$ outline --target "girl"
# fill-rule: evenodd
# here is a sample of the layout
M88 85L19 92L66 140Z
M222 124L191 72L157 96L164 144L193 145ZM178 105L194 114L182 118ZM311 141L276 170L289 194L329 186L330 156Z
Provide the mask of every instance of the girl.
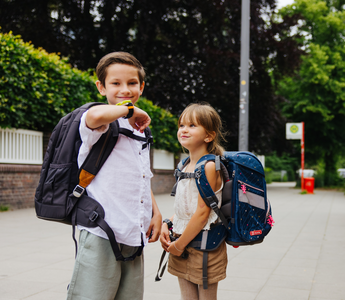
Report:
M226 277L227 255L225 242L219 247L208 254L208 289L203 289L202 282L202 264L203 252L187 246L201 230L209 230L211 224L217 222L218 217L211 208L207 207L205 203L199 194L194 178L181 180L178 184L175 199L175 214L169 219L164 220L160 239L163 249L170 253L168 265L168 272L178 277L182 298L184 300L205 299L210 300L217 299L217 292L218 282ZM192 173L195 169L195 165L202 156L208 154L222 155L224 150L220 145L220 140L224 138L222 132L222 122L217 112L207 104L190 104L182 113L178 122L179 127L177 135L180 144L189 151L190 161L183 171ZM219 201L219 208L221 204L221 193L223 186L223 181L220 172L215 170L215 162L208 162L205 167L205 174ZM171 241L169 236L168 223L170 228L173 224L174 236L179 238L175 241Z

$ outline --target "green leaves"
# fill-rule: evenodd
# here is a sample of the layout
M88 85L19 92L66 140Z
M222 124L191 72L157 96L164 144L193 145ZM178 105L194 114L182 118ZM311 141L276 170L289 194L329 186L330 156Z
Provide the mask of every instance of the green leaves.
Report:
M70 66L65 58L61 58L56 54L49 54L42 49L36 49L29 43L24 43L19 36L14 36L10 33L6 34L0 33L0 127L4 128L8 127L47 131L51 131L62 117L74 109L87 102L106 101L98 92L95 83L97 77L88 75L92 72L82 72ZM148 113L152 120L151 124L155 148L169 151L177 154L181 149L177 140L177 117L166 110L154 105L148 99L141 99L137 105Z
M297 34L302 32L305 37L303 46L306 50L306 54L302 57L302 61L298 70L291 76L281 79L278 84L278 93L286 99L282 106L283 112L288 119L295 122L304 121L306 126L305 140L306 150L306 158L314 162L325 158L326 168L330 170L333 163L328 157L332 156L336 157L344 151L345 139L344 133L345 127L345 41L344 37L345 25L345 16L344 11L328 1L316 0L296 0L293 4L282 10L282 14L298 17L300 26L295 29Z
M144 98L142 98L135 104L140 108L147 112L151 118L151 123L150 127L154 138L154 143L153 148L165 150L178 154L182 149L179 144L177 138L178 122L178 118L170 113L170 112L155 105L150 101Z
M7 34L0 33L0 126L4 128L9 127L47 131L52 130L60 118L69 112L87 102L96 101L102 101L102 97L99 94L95 86L94 82L97 78L91 76L86 72L82 72L73 68L68 64L66 59L62 59L56 54L48 54L44 49L35 49L30 43L26 43L21 40L19 36L14 36L11 32Z

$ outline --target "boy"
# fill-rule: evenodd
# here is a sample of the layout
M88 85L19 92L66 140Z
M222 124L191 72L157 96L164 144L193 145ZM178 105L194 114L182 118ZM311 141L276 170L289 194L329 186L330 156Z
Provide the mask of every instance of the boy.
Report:
M149 147L142 147L144 142L139 141L120 134L113 150L95 178L87 188L87 194L99 202L105 210L105 219L114 232L123 256L128 257L134 255L141 245L157 241L160 233L162 218L150 187L151 172ZM79 130L82 142L77 160L80 167L93 145L108 128L111 122L118 120L120 128L130 129L135 135L145 137L144 130L150 123L151 119L146 112L132 105L137 101L144 89L144 69L138 60L127 52L113 52L103 57L96 68L97 80L96 85L101 95L106 96L109 105L102 105L94 106L84 113L81 119ZM113 251L105 233L99 227L89 228L78 226L81 231L80 236L79 248L72 278L68 292L67 299L80 300L100 300L143 299L143 255L137 256L131 261L116 261Z

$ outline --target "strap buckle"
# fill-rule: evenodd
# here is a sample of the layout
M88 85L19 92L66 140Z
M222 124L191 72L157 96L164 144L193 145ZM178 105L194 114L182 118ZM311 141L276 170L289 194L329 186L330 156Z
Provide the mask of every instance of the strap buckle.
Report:
M216 202L212 202L211 204L210 202L210 207L214 210L218 208L218 206Z
M99 215L98 214L96 211L93 211L89 217L89 219L91 222L95 222Z
M73 195L78 198L81 197L82 193L83 194L85 190L85 188L81 187L83 186L78 185L74 188L73 193Z

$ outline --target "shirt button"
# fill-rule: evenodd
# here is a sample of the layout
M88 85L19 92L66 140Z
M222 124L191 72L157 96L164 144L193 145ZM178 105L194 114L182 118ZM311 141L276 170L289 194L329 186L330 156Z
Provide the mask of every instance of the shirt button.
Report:
M143 178L145 178L145 174L143 174Z
M145 201L141 200L141 204L142 203Z
M139 151L139 155L143 154L141 153L143 152Z
M140 226L141 227L143 227L142 223Z

